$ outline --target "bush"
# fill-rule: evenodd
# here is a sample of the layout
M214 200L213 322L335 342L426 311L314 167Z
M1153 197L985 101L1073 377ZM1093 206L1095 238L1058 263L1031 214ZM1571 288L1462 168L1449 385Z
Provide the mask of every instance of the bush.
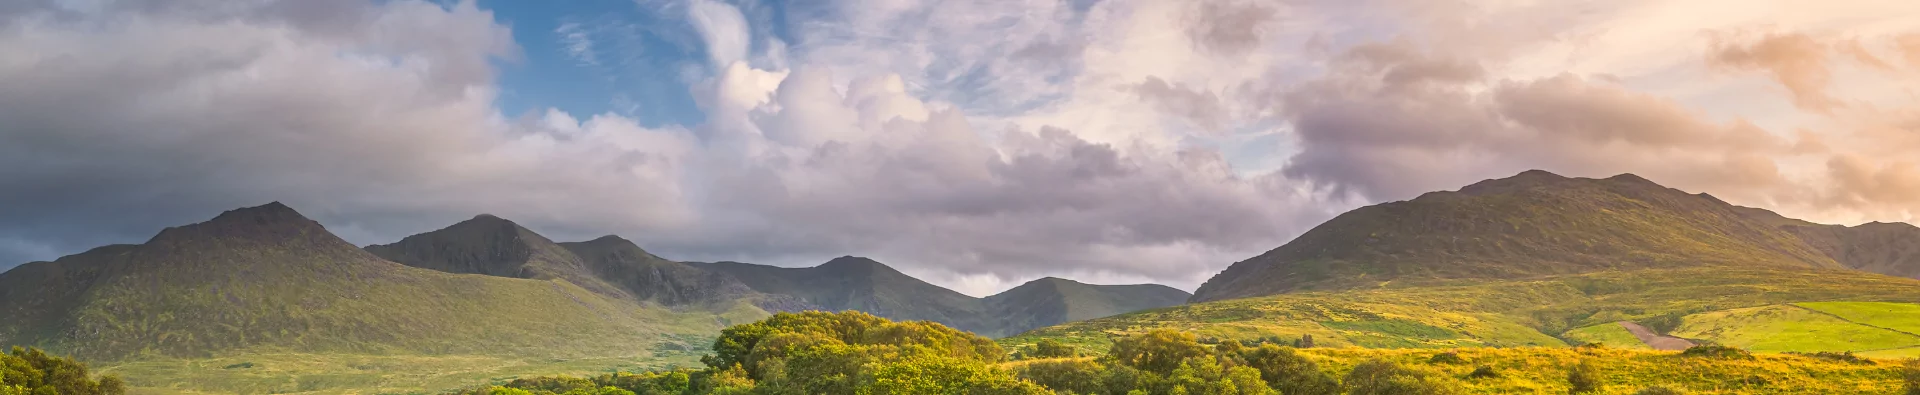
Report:
M1721 359L1753 360L1755 358L1751 354L1744 350L1733 347L1718 345L1699 345L1688 348L1679 355L1685 357L1691 357Z
M1857 356L1849 352L1824 352L1807 353L1797 352L1787 352L1791 354L1846 363L1864 365L1871 365L1876 363L1873 360Z
M1915 359L1904 362L1901 368L1901 376L1903 381L1905 394L1910 395L1920 395L1920 359Z
M1657 385L1643 388L1633 394L1635 395L1682 395L1680 391L1666 387Z
M1583 361L1576 364L1569 370L1568 379L1570 386L1570 393L1577 394L1597 392L1598 388L1602 384L1599 372L1595 366L1589 361Z
M1356 366L1344 379L1345 385L1350 395L1428 395L1451 394L1456 391L1432 381L1423 374L1405 368L1391 362L1376 359L1364 362Z
M1467 378L1472 379L1489 379L1502 377L1501 375L1490 366L1483 365L1476 367L1473 371L1466 375Z
M1125 365L1162 376L1168 375L1188 359L1208 356L1208 351L1206 347L1198 343L1194 335L1166 329L1158 329L1142 335L1126 337L1116 341L1110 351L1110 356Z
M1245 365L1260 372L1260 376L1268 385L1284 394L1300 395L1338 394L1340 385L1335 378L1321 370L1315 362L1300 355L1293 349L1270 344L1264 344L1259 347L1247 351L1243 354Z
M1442 353L1436 354L1429 358L1428 363L1433 364L1459 364L1467 362L1455 352L1444 352Z
M1027 347L1020 352L1021 358L1026 359L1063 358L1079 357L1078 351L1074 347L1065 344L1054 339L1050 338L1041 340L1035 344Z

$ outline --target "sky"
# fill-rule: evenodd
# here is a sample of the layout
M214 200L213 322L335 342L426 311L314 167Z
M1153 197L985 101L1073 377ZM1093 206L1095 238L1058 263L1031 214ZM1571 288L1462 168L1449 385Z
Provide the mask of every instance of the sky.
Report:
M1537 169L1590 178L1631 172L1666 185L1821 223L1916 222L1920 204L1920 3L1899 1L999 0L636 0L517 1L25 0L0 3L0 268L77 253L102 244L142 242L165 227L203 221L225 210L280 200L356 244L386 243L485 213L505 217L562 242L617 233L668 259L810 266L844 254L871 257L939 285L982 296L1047 275L1098 283L1156 282L1190 290L1226 266L1269 250L1343 211Z

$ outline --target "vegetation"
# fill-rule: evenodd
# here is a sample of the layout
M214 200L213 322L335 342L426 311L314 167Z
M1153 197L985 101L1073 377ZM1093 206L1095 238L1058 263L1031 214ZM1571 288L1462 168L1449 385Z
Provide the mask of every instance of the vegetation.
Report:
M1598 342L1613 348L1645 348L1616 322L1627 321L1671 328L1676 336L1774 352L1854 351L1866 356L1887 357L1862 350L1895 349L1920 351L1904 334L1855 323L1795 305L1823 306L1809 301L1894 302L1872 304L1907 306L1920 300L1920 281L1852 271L1767 269L1700 268L1605 272L1524 280L1479 282L1470 284L1328 292L1304 292L1185 305L1064 324L1001 339L1002 344L1016 347L1051 338L1095 353L1110 347L1110 338L1165 328L1223 340L1313 337L1318 346L1385 348L1554 347ZM1837 329L1892 335L1849 338L1819 335ZM1726 314L1729 310L1766 307L1793 315ZM1823 331L1807 335L1794 328Z
M6 354L0 354L0 395L120 395L126 393L126 384L116 376L108 375L94 379L85 365L72 359L49 355L38 349L14 347Z
M986 339L926 322L894 322L857 312L837 313L782 313L763 321L728 328L701 369L673 369L636 373L609 373L590 378L536 377L514 379L464 390L465 394L650 394L1112 394L1370 394L1575 393L1881 393L1904 386L1920 387L1920 366L1867 359L1849 360L1826 355L1750 354L1736 348L1710 345L1683 352L1598 348L1462 348L1443 350L1336 348L1298 349L1281 345L1285 341L1222 341L1209 345L1193 335L1164 329L1114 338L1104 355L1008 360L1006 350ZM1031 350L1056 348L1052 342L1035 342Z

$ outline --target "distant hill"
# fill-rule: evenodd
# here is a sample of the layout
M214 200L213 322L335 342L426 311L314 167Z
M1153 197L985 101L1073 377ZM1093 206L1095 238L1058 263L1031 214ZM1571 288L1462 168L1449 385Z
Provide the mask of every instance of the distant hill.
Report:
M32 262L0 275L0 341L4 344L35 345L97 361L139 356L200 357L238 351L385 353L507 353L517 355L636 355L663 338L679 334L711 333L726 323L711 318L693 319L656 308L645 308L588 291L568 281L549 281L452 274L414 268L386 261L339 238L284 204L270 204L224 212L210 221L166 229L143 244L106 246L49 262ZM610 349L606 344L629 345Z
M1004 336L1043 326L1143 309L1181 304L1188 295L1183 291L1159 285L1092 285L1052 278L1037 280L986 298L976 298L919 280L871 259L847 256L834 259L816 267L788 268L734 262L690 263L694 266L731 274L759 292L794 296L829 311L858 310L897 320L928 320L989 336Z
M1453 192L1432 192L1411 200L1365 207L1344 213L1272 251L1233 265L1198 288L1192 301L1200 302L1310 290L1326 290L1443 283L1460 280L1518 279L1613 270L1715 266L1801 268L1839 268L1848 266L1827 253L1853 246L1859 240L1841 236L1824 248L1805 242L1801 233L1755 219L1749 211L1706 195L1687 194L1629 174L1602 179L1570 178L1536 170L1503 179L1482 181Z
M1192 295L1184 291L1158 284L1122 285L1092 285L1060 278L1048 277L1029 282L984 299L986 305L1003 319L1003 324L1010 333L1067 322L1091 319L1129 312L1179 305Z
M1845 266L1854 269L1876 273L1909 278L1920 278L1920 228L1911 224L1875 222L1854 226L1829 225L1788 218L1764 209L1740 207L1741 211L1758 220L1797 236L1804 242Z

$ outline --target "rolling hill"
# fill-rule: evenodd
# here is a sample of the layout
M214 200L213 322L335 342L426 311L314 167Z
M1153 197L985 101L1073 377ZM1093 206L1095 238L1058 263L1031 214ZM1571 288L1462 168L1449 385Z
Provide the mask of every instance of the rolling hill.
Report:
M1445 283L1451 280L1504 280L1616 270L1699 267L1842 268L1846 265L1790 230L1756 219L1750 209L1731 205L1705 194L1687 194L1627 173L1603 179L1569 178L1534 169L1509 178L1483 181L1455 191L1428 193L1412 200L1372 205L1341 214L1280 247L1232 266L1199 287L1192 301L1201 302L1311 290L1328 290Z
M699 319L604 297L570 282L450 274L388 262L337 237L284 204L272 203L225 212L206 222L166 229L143 244L106 246L50 262L34 262L0 274L0 328L0 343L38 346L98 362L138 357L196 358L243 352L355 353L364 354L438 354L461 353L566 356L643 354L654 344L674 335L712 333L724 324L711 318ZM628 345L608 349L608 343Z
M1091 285L1054 278L1037 280L986 298L976 298L937 286L907 275L879 262L867 258L844 256L814 267L788 268L735 262L689 263L694 266L730 274L758 292L793 296L830 311L857 310L892 319L934 321L960 329L995 337L1068 321L1180 304L1188 295L1183 291L1159 285Z
M1048 277L1032 281L983 299L989 310L999 314L1007 331L1013 333L1066 322L1090 319L1123 313L1182 304L1192 294L1173 288L1156 284L1124 285L1092 285L1054 277Z
M1594 342L1625 348L1648 348L1650 343L1723 343L1768 352L1850 351L1882 356L1920 355L1920 342L1898 312L1920 311L1920 280L1909 278L1920 269L1913 250L1920 249L1920 230L1906 224L1822 225L1783 217L1766 210L1729 205L1711 196L1676 191L1629 174L1602 179L1569 178L1531 170L1511 178L1480 182L1453 192L1433 192L1408 201L1369 206L1345 213L1275 250L1232 266L1204 284L1189 305L1111 316L1038 329L1002 340L1017 345L1053 337L1098 350L1109 336L1166 327L1223 339L1297 338L1310 334L1319 345L1394 348L1565 346Z

